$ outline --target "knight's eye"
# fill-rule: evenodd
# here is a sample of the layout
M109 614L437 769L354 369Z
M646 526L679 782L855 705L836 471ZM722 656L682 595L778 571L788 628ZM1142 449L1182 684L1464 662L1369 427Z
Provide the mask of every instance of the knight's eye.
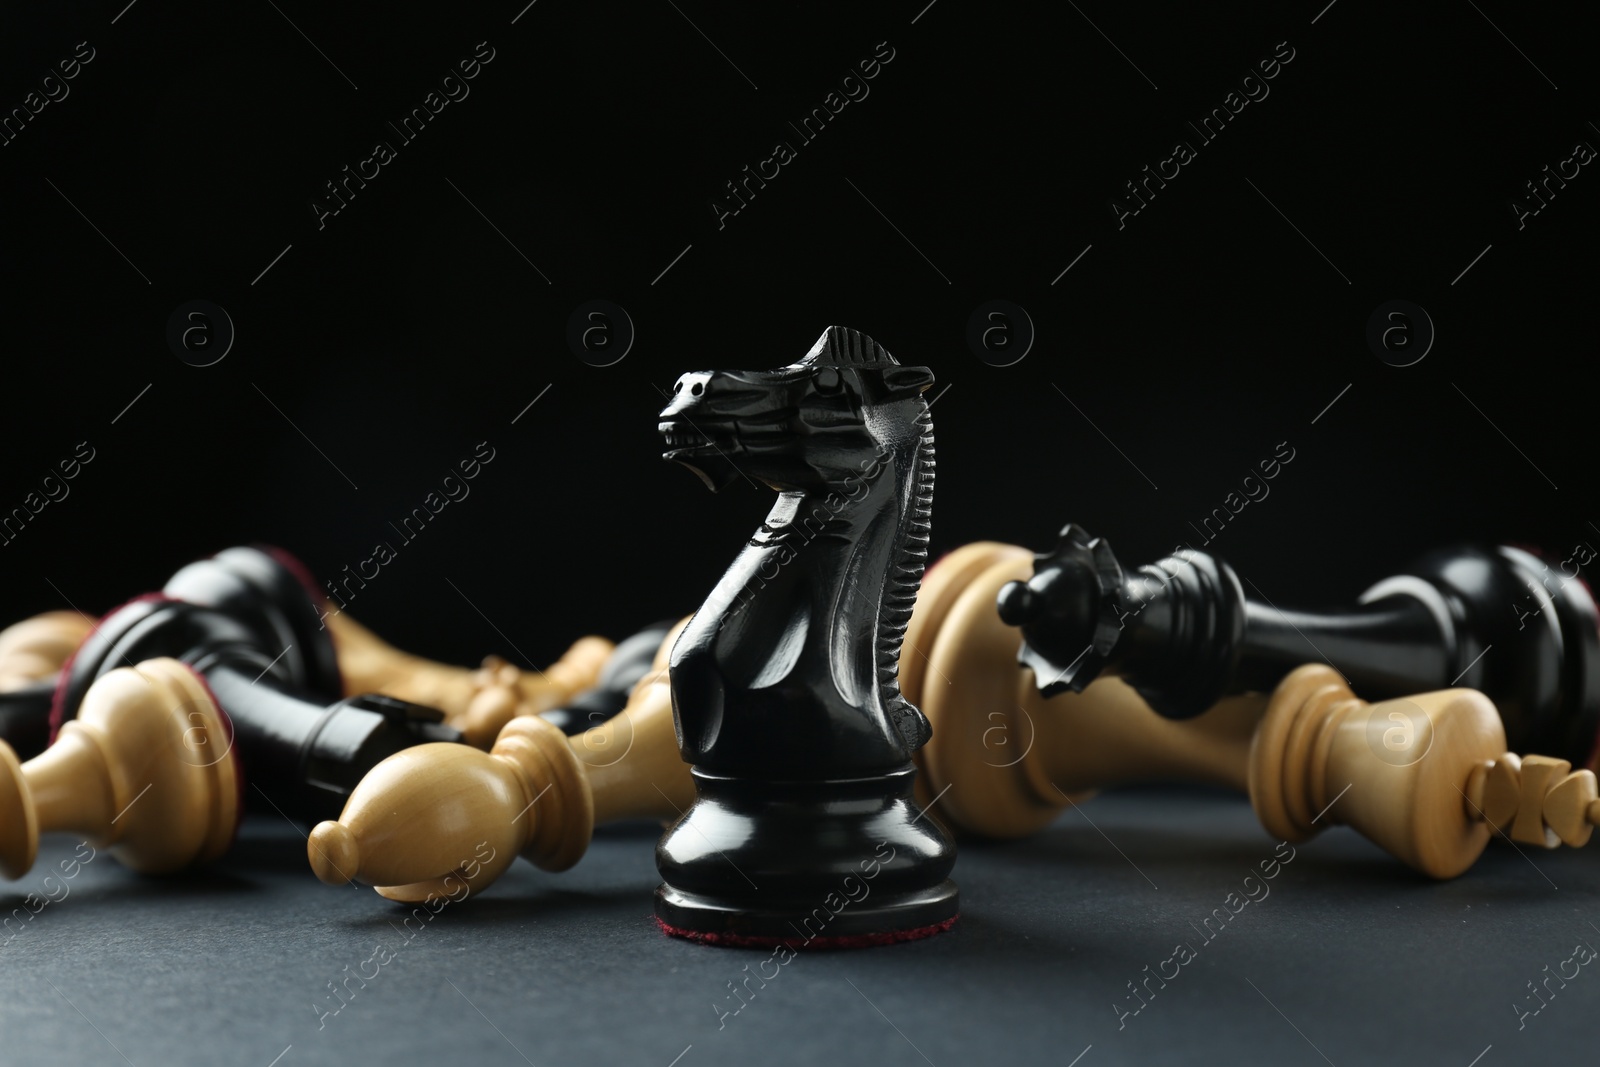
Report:
M832 368L822 368L817 372L814 383L818 391L825 394L837 392L841 385L841 378L837 371Z

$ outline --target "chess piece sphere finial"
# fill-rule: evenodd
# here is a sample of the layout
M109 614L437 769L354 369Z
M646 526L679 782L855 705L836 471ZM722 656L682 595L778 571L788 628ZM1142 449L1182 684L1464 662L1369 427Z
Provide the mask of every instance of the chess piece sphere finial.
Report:
M330 885L343 885L352 880L353 872L360 870L360 846L355 836L345 825L328 819L314 827L308 838L308 854L314 873L320 881Z

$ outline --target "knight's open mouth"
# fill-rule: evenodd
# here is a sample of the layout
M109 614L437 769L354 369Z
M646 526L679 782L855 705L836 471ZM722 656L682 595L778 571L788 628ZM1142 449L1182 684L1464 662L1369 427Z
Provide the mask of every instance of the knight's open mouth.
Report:
M713 444L708 437L689 426L672 423L665 423L660 426L660 433L669 450L697 449L707 447Z

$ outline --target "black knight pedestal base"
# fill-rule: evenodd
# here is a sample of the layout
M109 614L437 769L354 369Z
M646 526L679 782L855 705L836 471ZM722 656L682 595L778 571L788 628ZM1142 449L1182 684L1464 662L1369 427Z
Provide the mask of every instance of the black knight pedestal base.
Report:
M698 801L658 844L656 861L665 881L656 894L656 918L668 932L717 944L783 944L793 948L847 947L914 939L945 929L955 921L959 905L958 889L948 876L955 860L955 850L912 799L913 767L889 774L856 780L782 783L721 778L694 772Z

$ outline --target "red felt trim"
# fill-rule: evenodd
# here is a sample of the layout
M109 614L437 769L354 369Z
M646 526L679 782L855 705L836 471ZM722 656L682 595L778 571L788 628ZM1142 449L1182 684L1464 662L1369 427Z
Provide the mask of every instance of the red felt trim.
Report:
M1510 542L1511 546L1521 549L1538 558L1548 565L1552 559L1538 546L1524 542ZM1600 771L1600 733L1597 733L1594 743L1585 766L1589 769ZM1595 600L1594 589L1584 576L1580 574L1574 576L1583 586L1592 601Z
M657 917L655 921L662 931L667 935L714 946L772 948L783 946L795 950L817 951L871 947L923 939L949 930L960 919L958 914L938 923L904 930L856 935L820 936L811 938L750 936L730 933L696 931L674 926Z
M253 547L268 555L290 571L303 587L314 609L321 606L326 616L330 601L308 566L287 550L265 543L257 543ZM340 693L345 693L338 653L338 641L332 632L328 631L329 640L335 651L335 670L339 673L338 688Z
M257 543L253 547L271 557L291 572L307 592L313 603L319 603L327 598L309 568L293 554L279 547L263 543Z
M1595 770L1600 767L1600 733L1597 733L1594 746L1585 765L1589 770ZM1594 591L1586 579L1580 577L1577 579L1583 583L1585 589L1593 601L1594 597Z
M53 693L49 721L50 729L48 743L53 745L64 722L64 710L65 690L75 659L83 643L74 650L64 663L58 674L57 683ZM141 603L164 602L174 599L159 592L142 594L110 610L95 623L90 636L98 633L99 629L120 611Z

